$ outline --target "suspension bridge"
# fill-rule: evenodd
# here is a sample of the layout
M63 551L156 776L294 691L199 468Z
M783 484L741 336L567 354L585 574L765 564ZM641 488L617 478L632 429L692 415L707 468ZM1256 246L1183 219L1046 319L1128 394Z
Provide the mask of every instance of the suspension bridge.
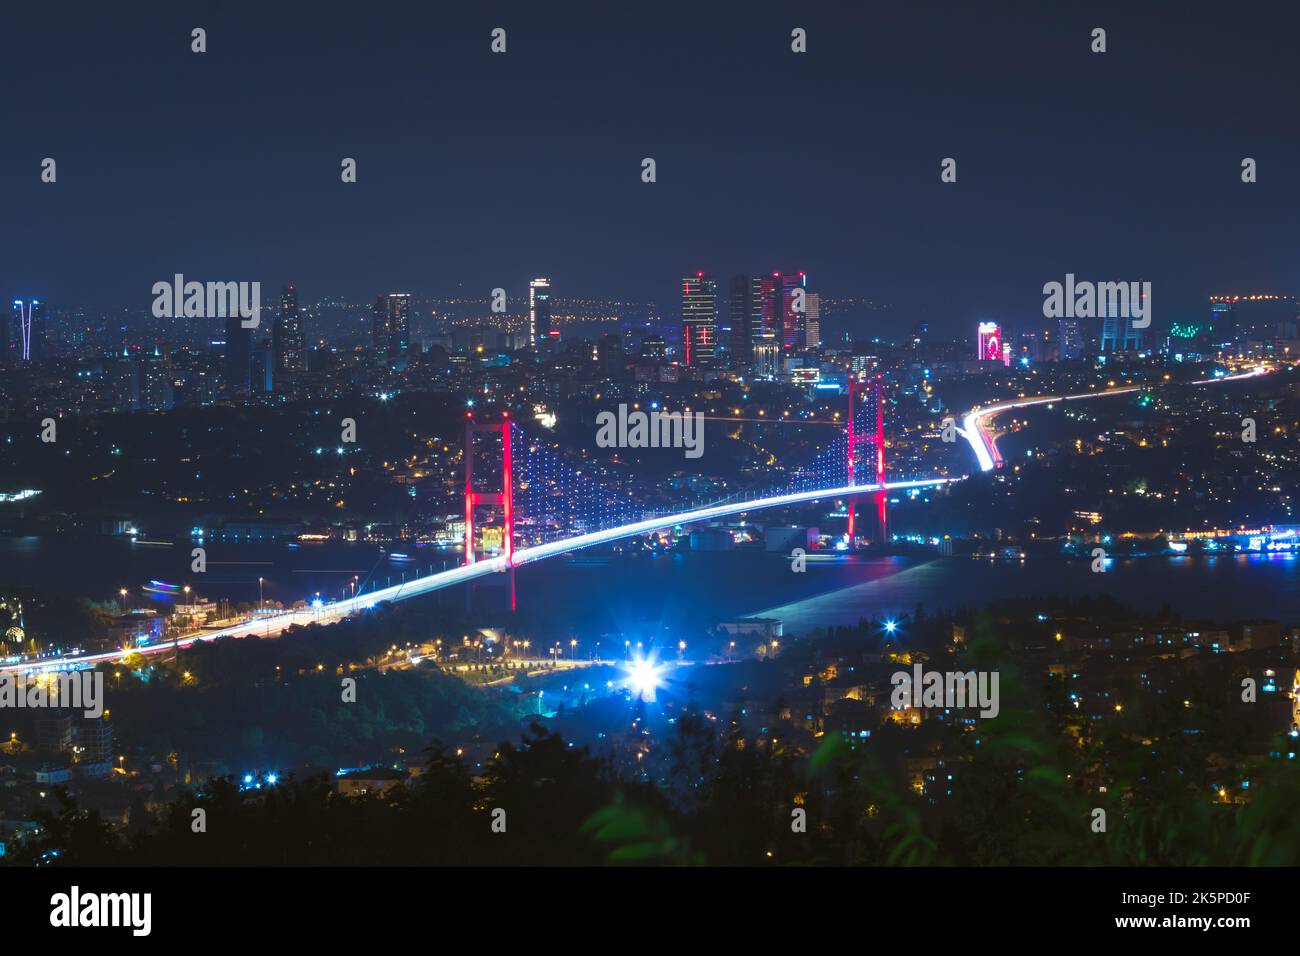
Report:
M141 647L69 655L0 665L0 673L62 669L110 663L134 654L149 655L228 637L273 636L293 626L336 621L386 602L406 600L503 572L511 574L511 604L515 603L513 571L522 565L601 544L756 511L798 505L826 498L846 498L849 541L859 541L855 503L869 497L875 505L870 540L886 542L888 492L941 486L963 478L933 477L887 480L886 391L880 376L852 383L848 390L849 414L840 434L803 466L789 469L766 487L744 489L718 500L682 507L679 502L658 511L643 504L647 488L639 487L636 475L591 462L580 466L542 437L531 434L507 416L487 424L467 414L464 455L464 564L330 602L315 602L310 606ZM1135 391L1135 386L1081 394L1033 397L977 408L964 417L961 433L970 445L980 470L987 471L1002 465L991 423L1000 412L1045 403L1103 398ZM1261 366L1242 373L1189 383L1194 385L1213 384L1266 374L1270 369ZM498 508L500 524L481 522L478 515L482 508ZM499 546L484 547L487 528L499 534ZM498 435L490 452L479 447L481 436ZM481 466L494 453L501 459L489 470Z
M882 377L853 382L848 389L848 417L836 437L802 466L784 469L767 484L741 490L712 501L683 504L680 496L652 508L645 504L647 497L666 499L662 489L645 482L629 469L574 459L543 436L534 435L503 413L495 422L484 422L467 413L465 429L463 563L459 566L342 598L272 615L260 615L236 625L194 633L155 644L0 665L0 672L60 669L110 663L131 655L151 655L228 637L273 636L293 626L335 621L384 603L414 598L502 572L511 573L511 605L515 604L513 573L519 566L586 548L761 510L799 505L827 498L846 499L849 540L886 541L888 492L940 486L956 479L946 477L887 480L886 395ZM858 499L870 499L874 505L869 535L861 535L856 508ZM481 518L484 509L495 510L487 520ZM771 424L798 424L775 419Z

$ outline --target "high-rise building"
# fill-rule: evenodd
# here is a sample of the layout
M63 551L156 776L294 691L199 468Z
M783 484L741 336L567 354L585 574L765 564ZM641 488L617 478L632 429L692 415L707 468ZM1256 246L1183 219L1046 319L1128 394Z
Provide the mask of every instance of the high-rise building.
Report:
M225 319L225 389L227 396L247 395L250 387L251 363L253 329L243 327L241 318L237 312Z
M729 310L732 340L732 360L735 368L746 371L752 370L754 359L754 346L761 339L763 332L763 278L744 275L735 275L730 282Z
M716 351L717 317L716 282L704 272L682 279L683 344L685 355L685 364L689 367L707 367L713 365Z
M250 358L250 386L252 391L270 393L274 391L274 379L275 355L272 343L264 341L261 345L253 349Z
M806 293L805 302L804 329L805 347L812 349L819 348L821 344L820 331L820 297L818 293Z
M14 299L12 308L7 338L8 361L13 364L35 361L46 358L46 312L45 305L35 298L28 301Z
M800 350L806 346L806 273L801 272L792 274L773 273L780 296L780 327L776 330L782 349L786 352Z
M374 347L379 354L391 357L401 354L409 348L409 311L410 295L406 293L391 293L377 298L372 310L372 333Z
M993 322L980 322L978 328L978 357L980 361L1003 362L1002 336L999 325Z
M276 369L288 372L305 370L305 340L296 287L290 284L283 289L279 315L273 328L273 346Z
M1133 327L1131 317L1125 316L1105 315L1102 320L1101 349L1103 353L1110 351L1136 351L1142 348L1142 333Z
M1058 353L1060 361L1068 361L1082 359L1084 351L1084 345L1080 320L1076 318L1061 318L1059 322Z
M529 346L535 349L539 340L558 339L558 332L552 328L550 297L550 279L539 276L529 283Z

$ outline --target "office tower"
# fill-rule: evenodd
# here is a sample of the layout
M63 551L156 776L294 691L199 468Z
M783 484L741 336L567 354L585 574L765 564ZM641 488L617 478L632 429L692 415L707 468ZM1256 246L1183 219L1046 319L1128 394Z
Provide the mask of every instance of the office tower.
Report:
M12 307L7 341L10 364L37 361L46 357L46 310L44 304L34 298L30 302L15 298Z
M276 369L288 372L305 370L305 338L296 287L290 284L283 289L279 315L273 328L273 346Z
M793 274L780 274L779 285L781 300L781 321L780 338L783 351L796 351L806 346L806 275L802 272ZM801 305L799 290L804 290Z
M820 294L808 292L805 298L804 333L805 347L813 349L819 348L821 344L820 333Z
M1084 346L1080 319L1064 318L1059 321L1058 353L1060 361L1069 361L1082 359L1084 351Z
M1230 343L1236 339L1238 330L1233 300L1236 297L1211 297L1211 313L1209 327L1205 330L1211 342L1216 345Z
M396 356L406 351L409 346L409 309L410 295L406 293L392 293L378 297L372 309L372 330L374 347L379 354L387 356Z
M225 360L224 364L225 390L228 397L247 394L249 390L253 329L243 327L241 318L237 312L225 319Z
M997 323L989 322L980 322L978 328L978 351L977 356L980 361L991 361L1002 362L1003 356L1001 331Z
M682 279L682 309L685 364L689 367L707 367L713 365L716 348L717 310L716 281L701 271L694 276Z
M1142 347L1142 339L1141 332L1132 326L1132 319L1126 316L1108 316L1102 318L1101 351L1104 353L1110 351L1136 351Z
M763 301L762 278L736 274L730 281L729 308L732 342L732 361L735 368L744 371L752 371L754 359L754 345L761 335L763 328Z
M550 280L540 276L529 283L529 346L535 348L540 340L558 339L558 331L552 328L550 297Z
M270 393L274 391L275 352L271 343L264 341L261 345L253 350L250 359L250 385L252 391Z

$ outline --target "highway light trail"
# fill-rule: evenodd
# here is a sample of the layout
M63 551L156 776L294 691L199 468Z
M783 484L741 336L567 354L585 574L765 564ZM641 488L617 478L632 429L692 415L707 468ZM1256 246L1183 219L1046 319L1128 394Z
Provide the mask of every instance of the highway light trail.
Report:
M504 557L498 556L422 577L409 582L327 604L297 610L152 645L124 650L65 656L20 663L0 665L0 673L54 670L114 663L133 655L147 656L230 637L258 636L281 632L291 626L345 617L383 602L405 600L510 569ZM854 494L868 494L880 489L875 483L798 492L718 505L670 515L664 515L514 551L514 562L516 566L597 545L693 523L753 511ZM884 483L887 491L943 486L960 478L933 478Z
M986 428L991 419L1003 411L1057 402L1080 401L1131 393L1157 387L1144 385L1109 389L1099 392L1089 392L1060 396L1036 397L1011 401L983 407L978 406L965 416L960 432L972 449L981 470L987 472L1001 465L1002 460L996 446L996 441ZM1214 384L1252 378L1268 373L1271 369L1266 366L1258 366L1245 372L1193 381L1193 385Z

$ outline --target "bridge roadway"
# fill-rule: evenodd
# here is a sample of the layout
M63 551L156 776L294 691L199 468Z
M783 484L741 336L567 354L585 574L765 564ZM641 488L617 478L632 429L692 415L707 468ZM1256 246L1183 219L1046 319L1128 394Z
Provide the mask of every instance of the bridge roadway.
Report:
M70 655L25 662L0 665L0 673L37 672L109 664L131 655L149 656L228 637L273 636L294 625L333 622L383 602L405 600L509 569L504 556L498 556L330 603L255 619L234 626L186 635L174 640L132 649ZM853 494L870 494L881 487L875 483L785 494L765 498L713 505L677 514L665 515L514 551L514 567L584 548L683 525L764 509ZM884 488L891 491L937 486L961 480L953 477L886 482Z

